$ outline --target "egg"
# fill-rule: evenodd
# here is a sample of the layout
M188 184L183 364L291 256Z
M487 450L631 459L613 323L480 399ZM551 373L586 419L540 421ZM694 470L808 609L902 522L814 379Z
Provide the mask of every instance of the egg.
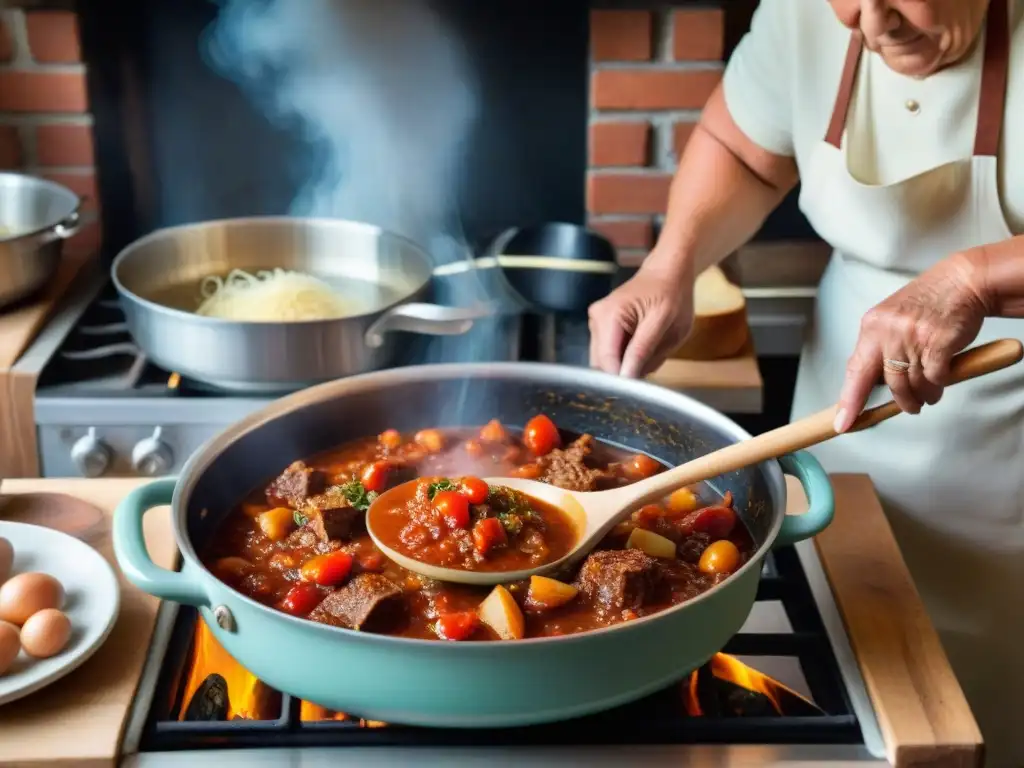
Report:
M71 633L71 623L67 616L58 609L49 608L37 612L27 619L22 627L20 637L21 645L28 654L36 658L47 658L60 652L66 645Z
M47 574L35 572L29 572L14 576L0 586L0 620L19 625L23 624L30 616L45 609L58 609L63 606L64 596L64 589L58 580Z
M0 537L0 586L4 583L10 575L12 570L14 553L13 547L7 539Z
M6 622L0 621L0 676L3 676L11 666L18 654L21 648L18 629L13 625Z

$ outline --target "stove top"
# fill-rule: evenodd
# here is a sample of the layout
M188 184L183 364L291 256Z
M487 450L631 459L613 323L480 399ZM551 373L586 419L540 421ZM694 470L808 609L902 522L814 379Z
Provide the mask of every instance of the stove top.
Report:
M758 756L757 764L774 764L783 755L795 765L885 764L881 735L813 546L804 544L772 552L766 563L755 605L744 627L709 664L653 696L591 716L552 724L512 729L432 729L364 721L355 713L340 715L268 688L223 654L192 609L181 609L161 621L127 736L126 751L139 751L129 762L144 765L181 764L252 765L254 761L308 765L377 764L402 764L397 755L418 763L461 764L473 754L495 764L494 747L529 751L530 759L567 765L566 754L590 766L607 760L617 748L661 747L643 760L631 750L630 764L658 765L661 756L681 766L680 757L701 754L704 765L718 765L714 757ZM203 645L200 661L195 655L196 643ZM524 752L515 763L528 760Z

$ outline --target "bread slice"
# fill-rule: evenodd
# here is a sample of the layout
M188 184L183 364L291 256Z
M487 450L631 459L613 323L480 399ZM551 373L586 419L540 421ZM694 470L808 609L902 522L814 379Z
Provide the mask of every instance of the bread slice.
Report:
M729 281L719 266L711 266L697 277L694 288L694 305L695 315L692 331L682 345L671 356L676 359L711 360L735 357L742 351L749 338L749 328L747 323L745 298L740 288Z

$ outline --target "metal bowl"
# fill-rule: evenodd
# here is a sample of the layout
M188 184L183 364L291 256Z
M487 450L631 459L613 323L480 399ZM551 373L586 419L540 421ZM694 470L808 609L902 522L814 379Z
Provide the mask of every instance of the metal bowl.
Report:
M59 263L63 242L78 231L81 198L69 189L54 182L19 173L0 173L0 309L29 296L46 284L56 271Z

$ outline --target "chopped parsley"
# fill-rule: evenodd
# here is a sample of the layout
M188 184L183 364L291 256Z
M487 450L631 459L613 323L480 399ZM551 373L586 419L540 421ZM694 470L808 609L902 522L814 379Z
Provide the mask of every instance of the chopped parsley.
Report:
M447 478L441 478L439 480L429 484L427 492L429 500L433 500L438 493L445 491L457 491L460 487L454 482Z
M293 511L293 518L297 526L300 527L304 526L308 522L308 518L298 510Z
M335 489L343 495L353 507L365 512L376 498L379 494L373 491L367 491L361 482L357 480L353 480L340 486Z
M497 517L509 535L515 535L519 533L527 522L535 526L543 524L543 520L537 511L533 509L527 497L517 490L503 486L491 486L488 498L488 505L495 513Z

